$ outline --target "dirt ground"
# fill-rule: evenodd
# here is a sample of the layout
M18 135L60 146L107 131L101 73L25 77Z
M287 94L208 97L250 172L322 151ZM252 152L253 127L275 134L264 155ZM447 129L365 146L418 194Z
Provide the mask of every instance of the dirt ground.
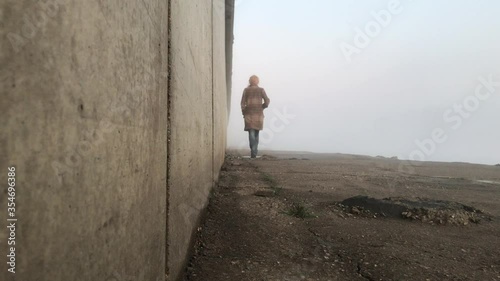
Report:
M199 229L193 257L186 271L185 280L203 281L286 280L474 280L500 280L500 167L457 163L427 163L410 173L398 172L399 160L335 154L279 153L267 152L267 156L254 160L243 158L233 151L228 156L222 172L219 186L214 192L202 225ZM378 214L368 215L339 207L339 202L359 194L376 198L398 197L410 200L420 198L453 201L479 209L493 219L463 225L439 224L403 218L389 218Z

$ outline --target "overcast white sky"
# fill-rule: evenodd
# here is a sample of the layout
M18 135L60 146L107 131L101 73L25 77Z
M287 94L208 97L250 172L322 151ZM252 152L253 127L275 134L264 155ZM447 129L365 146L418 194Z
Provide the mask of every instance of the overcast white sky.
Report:
M244 130L239 105L241 94L251 74L258 75L271 100L271 107L266 110L265 128L261 135L260 149L309 151L391 156L438 161L455 161L491 164L500 163L500 41L500 0L445 0L441 1L423 0L416 1L402 0L395 4L388 0L313 0L237 0L235 27L233 93L228 134L228 147L248 148L248 137ZM355 44L357 30L370 31L369 44ZM492 74L493 86L479 88L480 99L474 95L482 77L487 81ZM427 141L437 128L438 142ZM466 104L461 114L453 105ZM373 11L380 16L377 24ZM350 57L346 50L355 51Z

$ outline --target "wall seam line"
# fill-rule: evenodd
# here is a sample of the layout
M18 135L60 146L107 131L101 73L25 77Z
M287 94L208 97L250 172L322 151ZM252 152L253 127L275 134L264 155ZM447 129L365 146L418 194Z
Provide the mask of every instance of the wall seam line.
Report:
M167 34L167 102L167 137L166 141L167 151L167 156L166 163L167 161L166 190L166 215L165 256L165 280L169 281L169 250L170 246L169 241L169 228L170 206L170 193L171 171L171 122L172 100L171 96L172 74L172 43L171 45L172 37L172 18L171 20L172 12L171 13L172 5L172 0L167 0Z
M216 183L215 174L215 120L215 114L214 110L215 108L214 103L215 105L215 100L214 95L215 97L214 86L214 0L212 0L211 3L211 24L212 30L211 35L212 65L212 188L215 188Z

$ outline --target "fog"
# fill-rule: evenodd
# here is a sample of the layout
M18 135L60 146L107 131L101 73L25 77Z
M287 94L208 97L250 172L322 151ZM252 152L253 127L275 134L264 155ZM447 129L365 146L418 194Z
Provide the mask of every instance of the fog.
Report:
M265 112L265 130L261 132L260 149L342 153L392 157L403 159L434 161L453 161L492 164L500 163L500 18L498 14L500 2L495 0L473 1L395 1L271 0L237 0L235 23L234 62L231 111L228 132L228 147L248 149L248 135L244 132L240 104L241 94L251 75L256 74L271 100L271 106Z

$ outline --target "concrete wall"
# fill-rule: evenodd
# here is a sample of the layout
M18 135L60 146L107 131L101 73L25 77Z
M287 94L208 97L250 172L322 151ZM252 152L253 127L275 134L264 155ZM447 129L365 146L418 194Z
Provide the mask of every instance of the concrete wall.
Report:
M191 235L197 223L198 215L206 203L209 192L212 186L213 155L212 144L212 33L212 6L211 1L187 0L172 0L171 5L172 12L171 43L172 51L171 94L171 141L171 162L169 181L170 190L169 223L169 265L171 280L175 280L184 264L184 259L191 239Z
M232 56L229 58L226 57L226 51L232 53L232 28L229 35L226 36L226 24L227 18L224 17L226 10L224 6L227 1L223 0L214 0L213 39L213 48L214 52L213 57L213 95L214 105L213 114L214 118L213 123L214 164L214 180L218 180L220 169L224 161L226 148L227 128L230 104L227 97L230 96L227 81L227 61L232 61ZM231 41L230 49L226 48L227 41Z
M171 26L171 54L172 58L171 81L171 139L169 188L169 258L168 262L170 277L175 281L185 264L186 253L190 250L192 235L198 225L201 212L207 205L209 192L218 178L218 173L224 159L227 118L225 38L225 0L204 1L194 0L173 0L171 7L173 16Z
M233 33L234 27L235 3L235 0L225 0L226 10L225 8L226 28L226 40L225 38L226 44L226 74L227 96L228 116L230 112L232 91L232 86L233 54L234 32Z
M0 228L0 280L86 280L93 281L166 280L174 280L179 276L188 253L191 237L224 158L227 111L225 41L224 0L173 0L169 1L151 0L138 1L2 0L0 4L0 48L0 88L2 99L0 110L5 131L0 137L1 181L7 182L7 167L13 164L17 168L16 227L16 275L8 274L6 265L7 233L5 226ZM6 222L7 187L2 184L0 196L0 225Z

